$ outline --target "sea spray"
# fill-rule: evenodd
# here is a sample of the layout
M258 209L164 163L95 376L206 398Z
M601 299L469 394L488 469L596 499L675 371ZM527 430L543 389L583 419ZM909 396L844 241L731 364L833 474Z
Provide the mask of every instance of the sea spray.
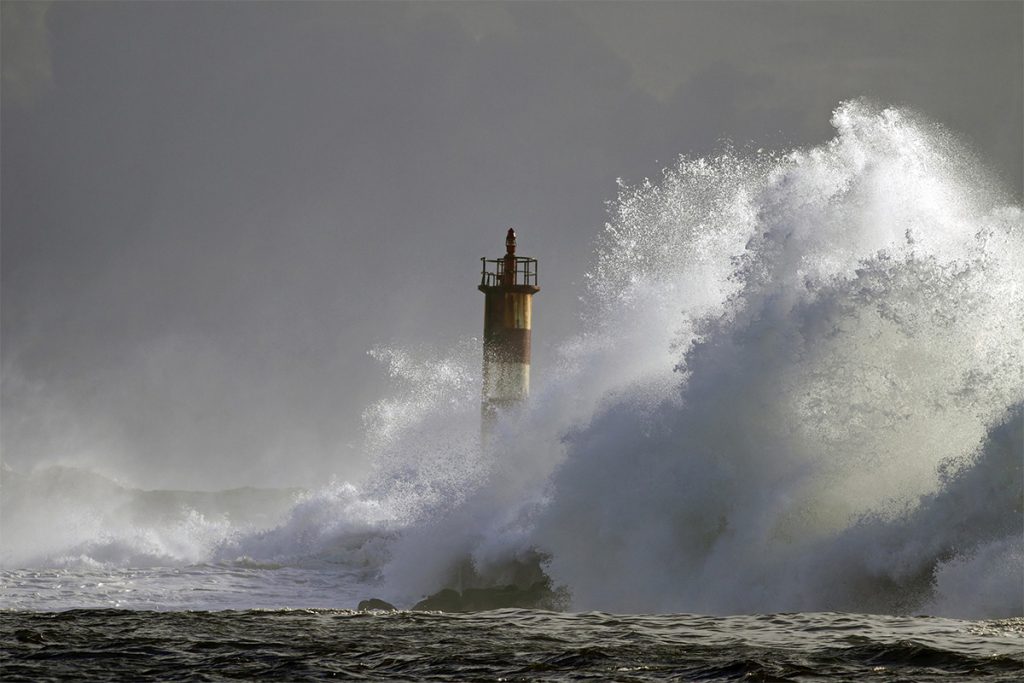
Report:
M945 544L923 539L950 531L901 523L940 485L939 467L974 459L988 431L1009 419L1019 432L1020 416L1006 413L1022 396L1024 315L1021 212L1001 204L997 194L975 184L982 174L965 165L966 154L947 133L896 110L876 110L856 101L842 106L833 117L839 135L826 146L775 158L773 170L735 178L733 163L716 162L715 170L749 211L736 211L747 231L742 250L718 255L734 264L727 276L738 288L721 302L721 310L693 315L684 289L675 301L683 319L697 318L691 343L682 342L675 398L647 411L627 393L606 407L572 439L567 459L555 478L552 501L536 527L535 541L552 552L551 576L571 586L577 607L617 610L756 611L805 609L890 610L920 608L940 563L973 550L970 543ZM879 515L907 534L903 553L879 554L841 582L833 558L850 539L847 529ZM667 182L641 191L649 215L669 216L678 202L697 214L687 180L702 188L705 165L684 162L666 173ZM691 222L633 221L633 214L620 211L608 232L668 233L663 240L648 235L646 243L655 246L692 231ZM1020 538L1020 516L1006 501L1020 498L1020 478L999 475L992 482L1010 491L981 501ZM633 272L629 286L652 295L632 294L615 315L664 299L664 275ZM1019 612L1022 606L1019 580L1005 601ZM933 550L907 558L916 538ZM672 256L680 272L690 266L684 253Z
M808 610L919 612L974 617L1024 614L1021 443L1024 370L1024 228L1021 214L949 132L909 112L855 101L841 105L832 116L837 135L825 145L783 153L732 149L708 158L682 158L656 181L621 186L605 230L597 239L579 334L560 343L556 364L534 380L529 403L501 414L485 449L480 444L480 341L471 338L441 353L382 346L373 351L395 381L395 392L366 410L366 446L374 471L357 485L335 482L301 496L288 512L244 528L221 516L195 517L184 505L177 516L144 529L90 525L84 538L21 555L51 566L70 556L131 564L139 555L179 563L215 561L236 572L259 566L315 568L324 603L376 595L404 607L443 587L502 585L541 569L571 596L574 610L719 613ZM192 545L181 545L179 529L204 528Z
M5 468L0 499L0 565L4 568L74 567L97 568L173 566L210 560L226 544L264 528L277 526L294 505L301 492L297 489L267 489L243 488L213 492L134 489L87 470L64 466L52 466L25 473Z
M484 483L447 510L403 534L384 573L393 585L421 591L453 579L443 572L467 553L484 575L535 550L549 558L546 569L555 582L570 588L575 609L728 612L812 609L971 611L971 600L951 600L947 594L968 562L999 614L1021 613L1020 477L1004 469L1020 459L1019 436L999 458L985 458L993 429L1019 434L1024 383L1024 245L1020 209L1007 204L974 160L948 132L908 112L851 101L835 111L836 138L821 147L782 154L728 152L712 159L683 159L658 182L623 188L598 248L588 290L583 333L564 345L559 370L541 379L527 408L506 416ZM927 524L922 509L942 507L943 471L978 469L997 491L977 490L975 526ZM993 559L990 566L970 561L977 552ZM968 513L960 504L943 514Z

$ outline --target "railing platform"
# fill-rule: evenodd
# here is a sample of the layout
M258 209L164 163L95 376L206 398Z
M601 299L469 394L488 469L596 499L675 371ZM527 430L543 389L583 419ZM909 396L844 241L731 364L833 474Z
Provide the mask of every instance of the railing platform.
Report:
M489 259L481 257L482 266L480 287L519 286L537 287L537 259L533 258L514 256L515 267L509 273L506 269L506 262L512 260L508 257L499 259Z

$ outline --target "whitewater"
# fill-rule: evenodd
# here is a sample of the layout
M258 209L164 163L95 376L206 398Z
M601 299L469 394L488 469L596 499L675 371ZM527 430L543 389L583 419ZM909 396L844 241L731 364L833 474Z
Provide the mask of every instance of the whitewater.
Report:
M500 586L540 572L564 599L563 609L641 614L696 613L714 615L828 611L986 619L1024 617L1024 215L1000 184L953 134L914 112L851 100L833 112L834 138L817 147L778 152L736 146L704 158L682 157L657 180L621 185L604 230L596 237L578 334L558 345L557 362L536 377L529 402L501 415L484 447L480 435L480 341L470 337L443 352L383 346L371 351L395 381L392 394L365 410L365 447L374 467L366 479L303 491L241 489L220 494L141 491L72 468L3 473L0 608L35 612L104 607L165 610L348 608L373 595L405 608L443 587Z

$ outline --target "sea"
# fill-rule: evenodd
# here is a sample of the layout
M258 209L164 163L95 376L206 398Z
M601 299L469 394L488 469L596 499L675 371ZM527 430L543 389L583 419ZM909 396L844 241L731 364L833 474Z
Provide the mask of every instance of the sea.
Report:
M858 681L1019 681L1024 665L1024 619L975 622L926 617L901 617L830 613L805 613L719 617L692 615L624 615L599 612L569 613L512 609L460 614L433 612L360 612L324 609L160 612L108 609L79 609L60 612L0 612L3 648L0 653L4 681L77 680L315 680L331 678L356 680L523 681L594 680L625 681L685 680L706 681L808 681L828 679Z
M381 345L370 352L392 380L392 392L366 408L362 447L372 468L358 481L333 480L307 489L151 490L74 462L27 470L0 468L0 679L15 680L353 679L386 680L1024 680L1024 211L956 134L912 111L853 100L834 110L832 139L816 146L786 150L728 147L709 157L681 157L656 179L621 186L592 247L591 267L581 286L579 332L548 349L550 361L534 379L529 401L499 414L484 440L479 427L481 340L469 337L443 347ZM489 591L543 595L545 600L458 612L411 608L441 589ZM358 609L370 597L395 609Z

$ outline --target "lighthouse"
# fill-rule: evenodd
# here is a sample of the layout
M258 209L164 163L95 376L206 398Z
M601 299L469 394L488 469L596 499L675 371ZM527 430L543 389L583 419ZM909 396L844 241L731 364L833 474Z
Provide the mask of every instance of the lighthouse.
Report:
M537 259L516 255L517 237L514 229L509 228L505 239L506 253L501 259L481 258L482 268L479 289L485 295L483 359L482 412L485 425L494 415L497 409L511 406L525 399L529 395L530 373L532 298L540 289L537 283Z

